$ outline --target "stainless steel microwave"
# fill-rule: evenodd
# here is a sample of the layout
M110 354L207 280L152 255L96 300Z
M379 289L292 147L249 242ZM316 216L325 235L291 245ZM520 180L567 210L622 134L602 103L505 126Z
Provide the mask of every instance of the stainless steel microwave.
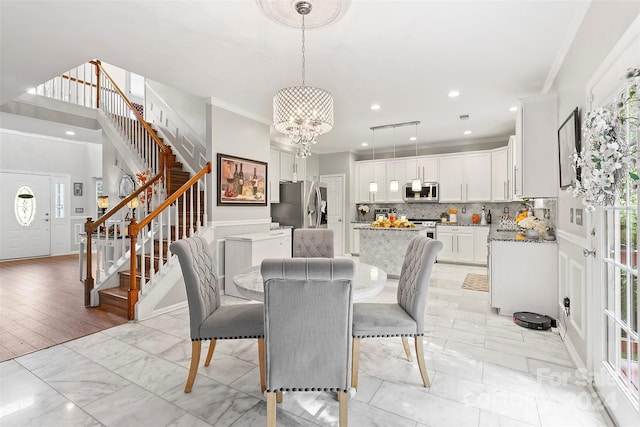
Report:
M438 183L430 182L422 182L421 192L414 192L412 188L412 184L408 183L404 185L404 190L403 197L404 201L408 203L419 202L438 202L439 196L439 188Z

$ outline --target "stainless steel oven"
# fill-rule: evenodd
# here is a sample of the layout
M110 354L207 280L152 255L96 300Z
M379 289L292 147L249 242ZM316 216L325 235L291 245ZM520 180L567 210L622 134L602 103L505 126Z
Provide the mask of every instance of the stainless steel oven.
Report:
M426 227L426 233L427 237L437 240L437 223L441 221L437 220L431 219L410 219L408 220L416 225L418 225Z

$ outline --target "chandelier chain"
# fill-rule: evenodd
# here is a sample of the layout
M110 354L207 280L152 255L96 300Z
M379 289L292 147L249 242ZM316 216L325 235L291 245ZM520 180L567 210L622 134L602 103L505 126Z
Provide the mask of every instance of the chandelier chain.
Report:
M305 74L306 70L305 63L305 16L303 13L302 18L302 86L305 86Z

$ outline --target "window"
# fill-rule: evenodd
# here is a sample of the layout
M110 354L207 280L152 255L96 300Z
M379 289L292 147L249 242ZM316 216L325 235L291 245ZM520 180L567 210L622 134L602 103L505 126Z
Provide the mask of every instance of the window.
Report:
M24 227L28 227L34 220L36 211L36 201L33 190L27 186L21 186L17 192L15 202L15 215L19 224Z
M65 216L64 206L65 200L64 183L55 183L55 201L54 218L64 218Z

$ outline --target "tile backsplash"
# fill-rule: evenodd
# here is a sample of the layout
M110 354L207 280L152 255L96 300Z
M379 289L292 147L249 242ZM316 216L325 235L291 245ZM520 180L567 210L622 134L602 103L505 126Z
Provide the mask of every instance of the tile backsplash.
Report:
M492 219L492 223L497 223L508 208L508 215L515 218L522 206L517 200L513 202L495 203L357 203L353 208L351 220L359 222L370 222L374 220L374 210L377 208L390 208L395 209L398 215L405 215L409 218L432 219L439 219L442 212L448 212L449 209L458 209L457 218L459 224L471 224L473 213L481 214L483 205L487 214L491 210ZM557 202L555 198L549 198L545 199L537 199L537 204L532 200L531 204L548 209L551 224L555 229L556 219L556 210ZM356 208L361 205L365 205L369 206L369 212L362 216ZM538 208L534 208L535 213L542 217L543 211Z

